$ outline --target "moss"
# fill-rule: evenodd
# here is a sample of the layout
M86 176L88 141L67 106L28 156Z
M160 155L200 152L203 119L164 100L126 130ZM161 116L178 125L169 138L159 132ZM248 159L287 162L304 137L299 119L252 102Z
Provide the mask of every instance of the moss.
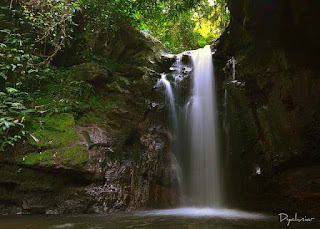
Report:
M30 143L37 146L42 147L48 147L50 148L58 146L62 147L65 146L71 145L75 142L79 140L79 138L74 128L74 120L73 115L69 114L61 114L57 115L51 116L48 115L43 118L37 118L33 121L32 126L32 130L30 131L32 134L38 141L33 140L35 139L30 139Z
M35 153L29 154L25 156L21 156L19 159L19 162L26 165L36 165L49 166L54 164L53 154L52 151L46 151L42 153Z
M86 109L84 114L79 117L76 121L78 125L85 126L89 124L105 124L106 120L107 120L106 113L107 112L106 107L106 103L103 98L95 96L91 96L86 102Z
M51 104L53 102L53 98L51 96L47 95L48 96L43 96L40 98L36 100L36 104L39 106L48 105L46 104Z
M107 101L107 105L106 108L109 113L112 109L117 109L125 106L124 102L123 104L123 99L121 95L119 94L110 94L108 97Z
M64 150L64 152L59 155L58 154L58 159L62 160L62 164L63 164L69 167L81 168L86 165L87 161L87 152L86 152L79 146L75 146L77 147L68 148Z
M37 118L32 123L32 130L30 131L34 137L29 140L31 144L40 147L43 151L40 153L34 153L23 155L18 158L18 163L31 166L49 167L53 167L58 165L62 165L68 168L84 169L87 161L87 152L77 143L81 141L74 128L75 122L72 114L60 114L52 116L47 115L45 118Z
M115 91L117 91L121 93L123 93L125 90L119 86L120 85L116 82L111 82L113 83L109 84L109 88Z
M103 98L95 96L90 97L88 101L89 106L94 110L101 112L102 111L110 112L113 109L117 109L125 106L124 102L123 104L123 99L121 95L122 94L114 93L109 93L106 98Z
M88 144L89 145L93 144L93 142L90 137L89 133L86 131L84 130L81 132L85 139Z
M104 109L105 101L101 98L97 96L93 96L89 98L88 103L90 107L91 108L102 109L102 110Z
M44 152L40 153L34 153L23 156L20 156L18 160L19 164L22 164L32 166L49 167L53 167L57 165L62 165L68 168L80 169L84 169L87 162L87 152L79 145L75 145L77 146L53 150L48 150Z
M109 93L104 98L96 96L91 96L88 100L87 102L88 110L84 115L77 120L77 124L79 125L83 125L84 126L90 124L103 124L107 125L109 121L108 116L108 114L114 110L121 109L125 109L126 105L123 101L123 98L121 94L115 93Z

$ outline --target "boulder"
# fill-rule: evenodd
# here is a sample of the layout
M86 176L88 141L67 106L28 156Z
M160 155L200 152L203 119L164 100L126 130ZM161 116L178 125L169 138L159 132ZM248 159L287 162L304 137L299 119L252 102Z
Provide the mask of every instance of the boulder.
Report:
M73 66L71 69L71 76L72 80L79 81L85 81L97 86L98 86L102 83L107 83L112 77L112 72L102 65L95 63L84 63L82 64Z

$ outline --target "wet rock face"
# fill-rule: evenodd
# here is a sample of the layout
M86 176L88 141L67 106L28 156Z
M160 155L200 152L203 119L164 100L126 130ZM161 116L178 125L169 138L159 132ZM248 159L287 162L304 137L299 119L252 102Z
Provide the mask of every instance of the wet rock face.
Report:
M141 147L142 152L128 152L137 154L130 156L126 155L121 158L117 155L112 155L115 151L122 150L131 150L129 149L117 148L117 142L112 143L108 149L109 152L101 151L104 156L100 154L97 158L99 158L99 162L104 164L97 167L99 172L103 170L103 177L100 185L93 184L85 189L87 193L95 203L90 207L89 212L93 212L97 213L118 210L132 210L174 206L176 203L175 179L171 170L171 160L170 153L165 146L167 144L163 141L163 137L158 134L164 131L164 128L151 128L145 133L141 134L137 140ZM93 163L96 167L98 163Z
M230 1L232 19L229 29L230 34L224 34L215 45L216 52L214 56L220 101L221 121L221 129L224 129L224 160L226 164L226 178L231 202L248 208L263 209L276 212L283 211L300 212L307 215L319 216L319 213L314 209L319 208L318 184L319 162L319 129L320 125L319 68L314 64L313 55L309 48L313 46L314 50L320 51L318 44L308 32L309 25L301 31L306 31L298 46L292 37L283 35L284 27L290 27L294 30L298 28L301 21L307 21L314 16L311 7L314 3L299 3L301 8L298 9L295 0L285 5L283 1ZM276 15L270 22L262 18L257 14L262 10L265 15ZM307 53L302 60L298 53L302 50ZM262 30L269 34L261 40ZM309 15L300 15L303 10L308 11ZM283 16L289 23L279 20ZM235 68L231 65L233 58L235 62ZM297 22L293 24L292 18L296 18ZM269 7L262 7L265 3ZM279 24L273 28L274 23Z

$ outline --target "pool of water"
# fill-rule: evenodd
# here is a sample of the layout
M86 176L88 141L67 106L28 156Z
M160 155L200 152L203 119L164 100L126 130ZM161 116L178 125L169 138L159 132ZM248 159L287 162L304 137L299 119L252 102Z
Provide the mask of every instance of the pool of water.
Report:
M279 223L278 216L270 216L257 213L252 213L236 210L227 209L197 208L180 208L178 209L159 210L136 212L131 212L96 215L22 215L0 216L0 229L55 229L112 229L131 228L152 229L180 229L178 228L195 229L211 228L214 229L263 229L298 228L305 229L320 228L320 223L316 220L310 223L302 223L292 222L288 228L285 222Z

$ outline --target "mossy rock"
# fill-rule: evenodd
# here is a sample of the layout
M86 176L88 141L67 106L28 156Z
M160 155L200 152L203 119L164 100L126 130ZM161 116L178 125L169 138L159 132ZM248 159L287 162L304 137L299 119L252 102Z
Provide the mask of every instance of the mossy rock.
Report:
M54 164L54 160L52 151L44 151L46 152L27 154L29 155L23 156L22 155L19 159L19 162L26 165L37 165L50 166Z
M49 150L39 153L34 153L22 156L18 159L19 163L24 165L40 167L63 167L67 169L85 169L87 162L87 152L79 145L75 145L77 146L65 148L53 150Z
M87 152L80 144L80 139L75 129L74 128L75 122L72 114L59 114L52 116L47 116L43 118L37 118L33 123L31 132L32 136L29 141L32 145L39 147L42 151L39 153L33 153L25 155L21 155L18 160L19 163L24 165L40 167L63 167L67 169L77 169L84 170L87 162Z
M111 73L107 68L102 65L101 65L94 63L85 63L71 67L71 79L77 81L86 81L96 85L99 86L100 83L108 82L111 77Z
M65 113L66 114L60 114L52 116L48 115L43 118L36 118L32 124L32 129L30 132L35 139L31 138L29 142L33 145L41 147L46 147L50 148L57 147L65 147L71 145L80 140L74 128L75 123L73 115Z

